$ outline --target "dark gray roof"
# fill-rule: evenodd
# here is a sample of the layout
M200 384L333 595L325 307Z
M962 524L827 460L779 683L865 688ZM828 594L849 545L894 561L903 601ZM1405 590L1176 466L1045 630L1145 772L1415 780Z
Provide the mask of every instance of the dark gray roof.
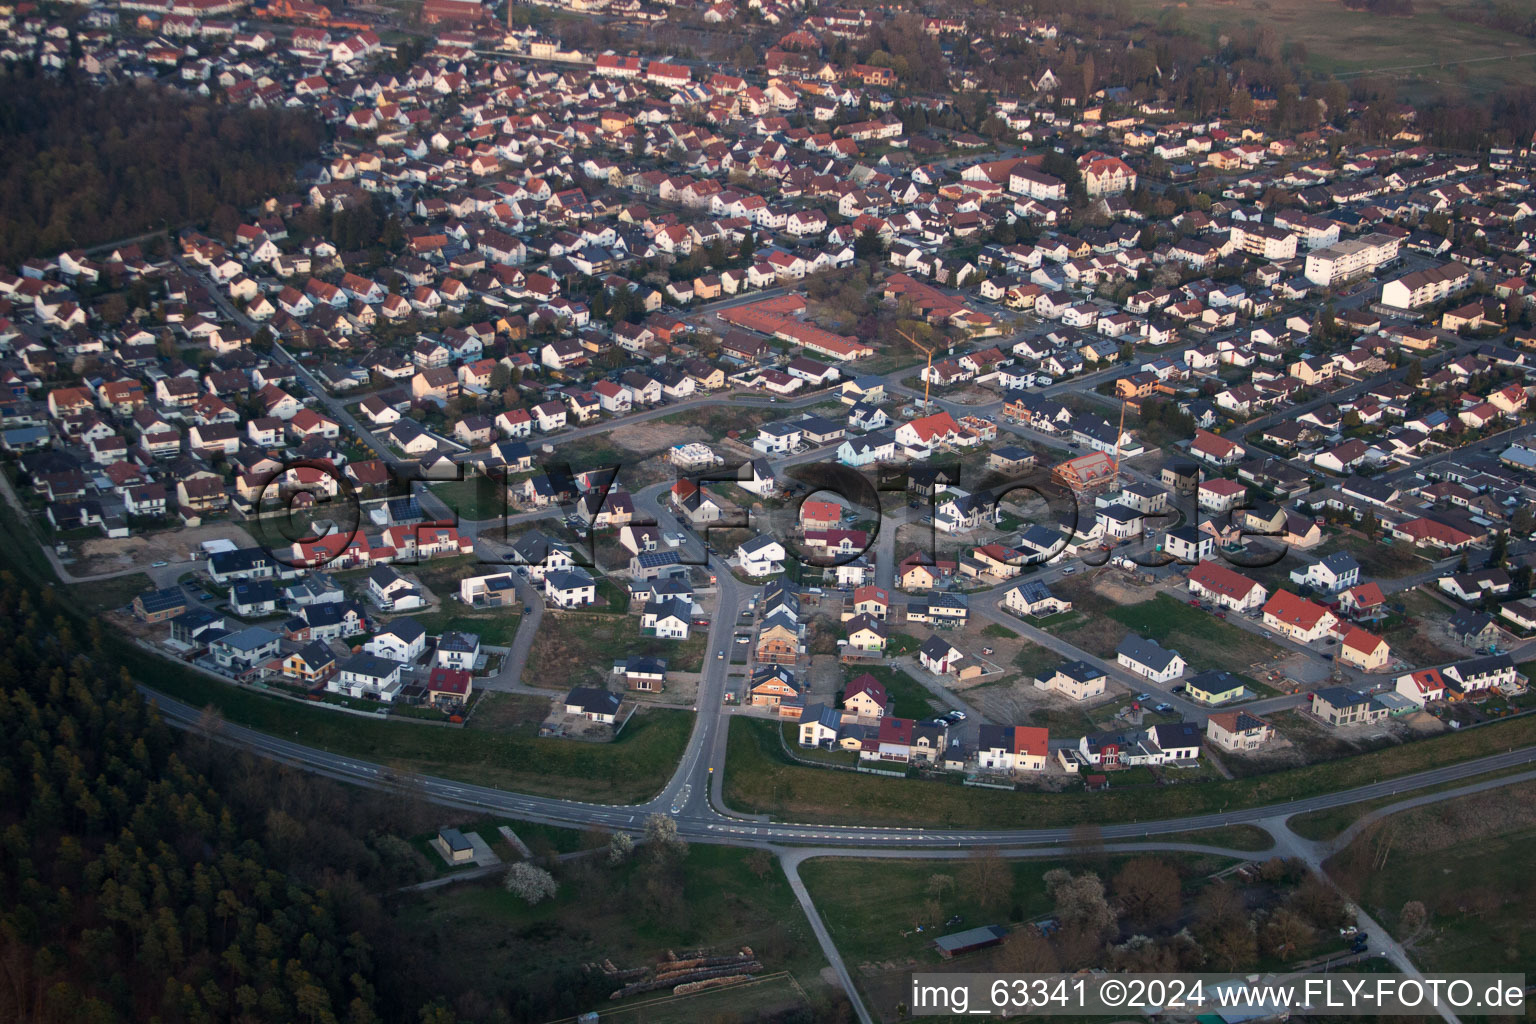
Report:
M1164 649L1153 640L1134 635L1127 635L1117 649L1117 654L1123 654L1139 664L1159 673L1167 669L1177 655L1177 651Z

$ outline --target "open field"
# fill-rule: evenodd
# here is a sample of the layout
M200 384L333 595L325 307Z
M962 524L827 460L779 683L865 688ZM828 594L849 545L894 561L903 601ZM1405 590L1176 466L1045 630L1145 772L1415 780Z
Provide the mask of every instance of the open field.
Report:
M771 407L766 408L750 405L712 405L683 410L661 418L660 423L689 429L685 432L679 432L678 441L699 440L719 441L733 431L739 432L749 444L759 425L775 418L780 411ZM790 416L789 410L784 410L784 416Z
M502 519L512 511L507 500L506 491L500 481L479 475L470 475L467 479L430 483L428 488L463 520L481 520Z
M503 609L497 609L479 614L458 611L450 608L442 611L412 615L425 629L429 635L437 636L446 631L463 631L478 634L483 645L500 646L510 646L522 617L519 612Z
M124 608L131 603L135 596L153 588L153 583L147 574L141 573L132 573L125 575L78 585L74 589L83 607L98 612Z
M1338 551L1348 552L1361 565L1361 579L1392 580L1428 570L1433 563L1415 553L1411 545L1400 543L1386 543L1387 537L1373 541L1353 532L1340 532L1308 554L1320 557Z
M568 671L548 675L530 674L530 683L566 689L582 674L606 680L614 660L639 655L666 658L670 671L696 672L702 669L707 638L707 628L694 628L688 640L681 641L640 635L639 617L602 615L588 612L548 611L544 617L529 653L529 665L566 666Z
M1393 655L1412 665L1441 665L1466 656L1465 652L1456 640L1445 633L1445 624L1452 614L1452 606L1443 603L1421 590L1409 590L1394 597L1404 608L1406 617L1383 633L1392 647Z
M1416 0L1411 17L1388 17L1347 9L1329 0L1232 0L1220 4L1173 2L1166 0L1128 0L1127 10L1148 20L1184 28L1204 40L1215 41L1220 34L1269 28L1281 42L1304 45L1309 67L1343 78L1358 77L1377 72L1405 81L1418 93L1449 85L1477 92L1530 80L1536 58L1518 56L1536 51L1534 42L1479 25L1464 16L1479 5L1477 0ZM1465 81L1455 67L1446 66L1453 61L1465 68Z
M1283 653L1277 645L1164 593L1135 603L1119 603L1104 596L1100 591L1101 581L1075 580L1059 586L1057 591L1074 602L1074 609L1047 627L1051 632L1100 657L1111 658L1127 632L1151 638L1166 648L1177 649L1189 663L1191 674L1209 668L1223 669L1240 675L1252 673L1254 664L1267 663Z
M1292 831L1305 838L1318 841L1333 839L1370 812L1402 800L1403 796L1391 796L1371 801L1292 816L1287 823ZM1519 766L1416 791L1414 795L1425 795L1530 770L1528 766Z
M937 781L895 779L830 771L794 764L783 755L772 723L734 717L731 722L725 784L725 802L737 811L769 814L777 819L818 822L984 828L1045 827L1090 822L1151 820L1220 811L1224 807L1260 806L1348 788L1453 763L1494 751L1536 743L1536 717L1523 717L1306 766L1234 780L1214 779L1159 787L1154 797L1143 787L1117 787L1105 792L1070 791L1053 794L976 789Z
M1326 869L1387 928L1406 941L1416 961L1429 971L1484 970L1517 970L1536 961L1536 931L1528 925L1536 900L1536 876L1530 871L1529 852L1536 837L1536 786L1523 784L1395 814L1369 827L1347 848L1328 860ZM1428 913L1427 925L1415 932L1403 924L1403 909L1409 901L1421 901ZM1464 855L1475 849L1475 866L1465 863Z
M654 868L642 848L625 864L611 868L603 855L554 867L560 887L554 899L531 907L503 890L499 881L468 882L401 897L394 911L402 926L427 948L455 950L455 955L438 960L434 969L450 972L444 987L451 991L477 990L499 999L524 991L561 993L560 1011L547 1013L548 1019L600 1007L603 1020L686 1022L719 1019L762 1007L791 1007L829 998L819 973L825 961L779 865L766 853L696 844L676 868ZM724 988L696 998L671 998L665 989L615 1004L607 998L620 984L585 966L609 959L618 968L648 967L675 951L680 957L693 950L732 954L749 946L767 974L779 974L779 979L741 988ZM657 875L668 875L665 885L657 885ZM625 1012L628 1003L644 1007Z

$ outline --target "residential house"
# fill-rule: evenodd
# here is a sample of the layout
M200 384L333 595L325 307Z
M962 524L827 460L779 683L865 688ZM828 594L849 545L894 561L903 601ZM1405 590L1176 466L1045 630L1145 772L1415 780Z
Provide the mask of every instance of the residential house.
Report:
M1163 649L1156 641L1134 635L1127 635L1117 649L1117 660L1119 664L1158 683L1170 682L1183 674L1187 666L1184 660L1177 651Z

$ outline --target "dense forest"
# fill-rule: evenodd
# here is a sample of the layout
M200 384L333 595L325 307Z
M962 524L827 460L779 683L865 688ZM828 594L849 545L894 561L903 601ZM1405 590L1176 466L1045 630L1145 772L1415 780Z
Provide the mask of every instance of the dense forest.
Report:
M387 927L374 900L353 879L353 869L367 866L388 879L393 858L412 881L414 851L350 838L361 823L345 800L318 807L309 780L207 750L208 740L181 740L162 723L112 661L97 619L82 631L63 614L54 590L29 588L7 572L0 574L0 643L8 653L0 668L0 1019L17 1022L236 1021L368 1022L416 1017L382 1010L396 1001L381 997L372 935ZM219 784L195 762L224 763Z
M218 740L223 721L210 710L193 731L174 732L135 688L124 659L137 662L100 619L80 619L62 590L0 571L0 778L0 1020L8 1024L270 1024L531 1024L566 1017L600 1003L613 984L571 962L584 939L552 937L553 924L536 920L511 928L477 914L460 923L477 934L474 962L497 967L486 973L459 967L470 951L453 949L462 936L414 924L402 915L416 898L397 891L434 875L421 844L403 837L429 834L453 815L424 801L410 784L389 792L357 789L251 756ZM640 856L615 870L581 860L561 864L547 842L534 835L535 863L552 870L569 893L586 893L612 907L647 906L688 933L682 863ZM763 1023L845 1019L847 1003L820 1001L812 1007L717 1018ZM777 963L789 955L782 937L753 940ZM608 837L594 832L591 845L607 846ZM791 900L781 875L776 892Z
M221 105L145 81L102 88L69 78L37 74L33 65L24 63L0 75L0 144L7 156L0 176L0 264L14 265L23 259L111 241L167 226L208 221L221 206L242 206L289 186L297 164L316 155L324 129L309 113Z

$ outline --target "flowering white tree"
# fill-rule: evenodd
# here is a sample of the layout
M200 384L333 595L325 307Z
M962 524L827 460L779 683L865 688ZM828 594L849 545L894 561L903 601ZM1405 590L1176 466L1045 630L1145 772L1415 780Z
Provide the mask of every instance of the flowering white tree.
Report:
M550 873L527 862L517 862L510 867L505 878L504 886L507 891L533 905L556 895L558 884Z
M627 833L621 832L615 832L610 837L608 848L608 861L610 865L616 866L628 859L634 848L633 838Z
M652 813L645 819L643 835L645 843L657 853L671 853L680 856L685 855L688 849L688 843L679 835L676 819L666 814Z

